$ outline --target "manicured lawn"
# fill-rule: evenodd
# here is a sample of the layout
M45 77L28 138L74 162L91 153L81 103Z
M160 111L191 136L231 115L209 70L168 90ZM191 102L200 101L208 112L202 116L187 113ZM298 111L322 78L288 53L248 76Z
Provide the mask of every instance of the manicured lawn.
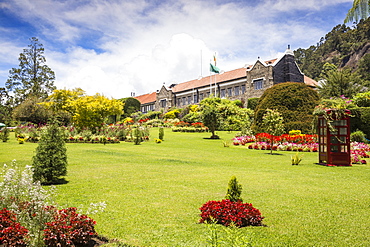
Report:
M268 155L269 151L250 150L242 146L223 147L222 140L209 140L210 133L173 133L167 128L163 143L157 144L152 140L158 137L158 129L153 128L150 141L137 146L132 143L108 144L67 144L69 164L68 169L67 184L58 185L58 195L56 200L61 207L75 206L86 209L91 202L105 201L107 205L105 212L90 216L97 221L97 231L106 237L119 239L124 243L136 246L205 246L208 233L206 225L197 223L199 219L199 206L210 200L221 200L225 197L228 181L234 174L243 187L242 196L245 202L251 203L262 212L267 227L251 227L241 229L247 234L251 235L253 246L367 246L370 242L370 165L355 165L351 167L325 167L314 164L318 161L318 153L304 153L303 160L299 166L290 166L290 157L294 152L273 152L277 155ZM37 144L27 143L19 146L13 136L9 143L0 143L0 163L8 163L15 158L22 165L30 164ZM217 132L223 140L230 141L235 133Z

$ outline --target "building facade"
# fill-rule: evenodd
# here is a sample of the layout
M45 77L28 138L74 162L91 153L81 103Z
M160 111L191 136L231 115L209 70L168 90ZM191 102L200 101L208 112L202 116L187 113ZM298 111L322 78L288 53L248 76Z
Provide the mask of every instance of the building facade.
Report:
M231 100L240 99L246 107L249 98L261 97L265 90L277 84L287 82L296 82L305 83L309 86L316 87L317 82L305 76L300 70L295 60L293 52L288 48L284 55L280 58L267 61L262 61L259 59L252 65L230 71L201 78L194 80L172 85L167 88L164 84L161 89L156 92L135 97L141 102L141 110L145 113L149 111L158 111L162 109L166 111L172 107L182 108L192 104L197 104L203 99L210 96L211 94L221 98L227 98Z

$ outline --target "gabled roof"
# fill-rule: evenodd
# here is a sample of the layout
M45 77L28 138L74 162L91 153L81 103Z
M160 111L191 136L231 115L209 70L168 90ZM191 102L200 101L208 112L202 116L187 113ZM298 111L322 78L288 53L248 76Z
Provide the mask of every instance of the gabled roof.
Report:
M189 90L196 88L198 88L204 86L208 86L211 82L215 84L215 77L217 82L223 82L237 79L241 78L246 77L246 69L245 68L241 68L225 72L223 73L205 77L198 79L193 80L178 84L171 88L174 93Z
M274 59L273 59L266 61L257 60L253 65L246 65L246 69L249 70L250 70L254 67L256 63L260 62L265 66L270 66L274 65L274 64L278 59L276 58Z
M134 98L140 101L141 105L142 104L154 103L156 100L156 92L151 93L147 94L146 94L135 97Z

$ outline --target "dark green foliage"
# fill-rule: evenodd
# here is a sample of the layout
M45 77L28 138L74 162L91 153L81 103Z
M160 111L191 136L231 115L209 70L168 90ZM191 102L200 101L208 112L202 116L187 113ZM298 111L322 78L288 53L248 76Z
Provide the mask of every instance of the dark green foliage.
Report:
M299 49L294 52L297 63L305 75L314 79L317 80L321 79L320 75L323 65L327 62L334 64L339 68L346 66L348 66L356 70L358 60L349 60L354 58L361 54L361 50L370 42L370 17L365 20L361 20L356 27L351 29L345 25L338 25L331 30L326 36L321 38L319 42L315 45L313 45L306 49ZM369 70L358 68L357 72L364 80L369 74ZM366 60L363 65L366 69Z
M350 120L351 122L350 124L351 128L351 132L355 132L356 130L360 130L364 132L367 137L370 137L370 107L359 107L357 108L352 108L350 109L351 113L352 116Z
M326 98L339 97L344 96L350 98L359 93L365 90L366 88L361 79L359 75L355 72L353 72L349 69L343 69L339 70L333 69L324 73L323 79L324 79L322 83L318 86L318 91L321 97Z
M160 140L164 140L164 129L165 128L161 127L159 129L159 138Z
M35 181L41 181L42 184L50 184L57 183L61 180L61 176L65 176L67 173L67 156L66 149L63 132L55 122L47 127L45 132L41 136L40 141L36 149L36 153L32 160L32 164L34 171L33 177Z
M202 120L204 125L209 128L209 130L212 134L211 139L219 139L219 138L215 133L215 131L220 127L219 114L218 106L221 102L221 98L211 97L209 98L203 99L200 103L202 116Z
M359 130L356 131L352 133L351 133L350 137L350 141L353 142L360 142L367 143L366 136L363 131Z
M46 109L46 107L37 103L41 103L41 100L33 96L28 98L16 107L13 111L13 115L14 119L23 122L30 122L38 125L39 124L46 124L48 120L51 116L52 114L50 110Z
M294 129L298 129L307 134L312 132L312 123L313 117L312 113L319 100L317 92L307 86L303 83L295 83L290 82L278 84L266 90L260 99L255 111L255 120L252 128L255 133L263 132L262 123L262 119L267 109L274 109L281 113L284 120L285 130L289 131Z
M239 184L236 177L234 176L232 176L228 184L228 187L225 199L227 199L233 202L237 202L238 201L242 202L243 200L241 197L242 189L242 185Z
M120 99L124 104L123 113L122 118L125 118L130 116L134 113L140 111L140 107L141 105L140 101L135 98L131 97L126 98Z
M10 97L8 93L5 88L0 88L0 122L9 124L8 123L11 121L11 114L12 110Z
M254 110L256 109L254 108L256 108L258 104L259 98L250 98L248 99L247 108Z
M10 130L6 127L5 127L1 129L0 132L0 138L3 142L7 142L9 139Z

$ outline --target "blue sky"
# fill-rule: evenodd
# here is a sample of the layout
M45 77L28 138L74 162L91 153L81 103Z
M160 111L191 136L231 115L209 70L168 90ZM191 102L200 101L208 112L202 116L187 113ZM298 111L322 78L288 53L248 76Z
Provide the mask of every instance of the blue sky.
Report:
M44 46L47 64L56 74L56 87L69 89L80 87L89 94L101 93L109 97L119 98L128 97L133 91L138 95L155 91L163 85L182 82L209 75L209 63L215 51L217 55L217 67L226 71L252 64L260 57L263 61L279 57L290 43L292 49L305 48L315 44L336 25L342 24L348 10L352 5L353 0L263 0L259 1L251 0L210 0L84 0L0 0L0 87L4 87L11 68L18 67L18 55L28 46L30 37L37 37Z

